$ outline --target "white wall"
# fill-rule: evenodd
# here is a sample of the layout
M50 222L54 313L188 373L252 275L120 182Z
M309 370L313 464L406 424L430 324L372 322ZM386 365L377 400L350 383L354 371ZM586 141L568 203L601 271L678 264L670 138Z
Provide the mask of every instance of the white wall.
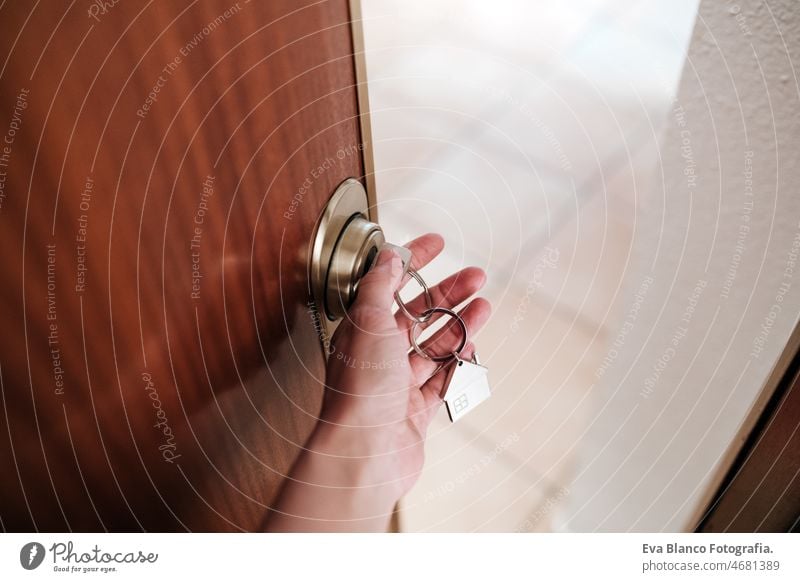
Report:
M800 63L800 14L795 0L737 1L702 0L677 99L672 113L661 147L661 163L651 182L637 192L636 266L626 273L627 296L621 303L619 335L613 335L596 390L597 405L567 506L558 514L558 527L564 530L686 530L715 469L748 412L796 322L800 307L800 261L794 266L800 243L800 85L792 63Z

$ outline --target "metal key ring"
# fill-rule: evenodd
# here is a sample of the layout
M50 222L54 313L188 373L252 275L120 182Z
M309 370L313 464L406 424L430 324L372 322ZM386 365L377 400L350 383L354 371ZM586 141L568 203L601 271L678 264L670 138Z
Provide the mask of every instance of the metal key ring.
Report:
M435 313L441 313L452 316L458 323L462 331L462 338L458 348L442 356L430 355L422 348L418 345L416 337L416 331L419 324L425 322L416 321L412 324L410 331L410 342L416 353L425 358L435 362L444 362L449 360L455 356L457 358L466 345L467 341L468 331L466 324L459 314L450 309L441 307L436 307L428 309L421 315L426 318L426 322Z
M429 289L426 283L419 273L413 269L409 268L407 272L411 277L415 279L422 289L426 301L427 309L418 316L412 314L400 297L399 291L395 291L394 298L401 312L409 319L416 323L423 323L427 322L432 314L433 302Z

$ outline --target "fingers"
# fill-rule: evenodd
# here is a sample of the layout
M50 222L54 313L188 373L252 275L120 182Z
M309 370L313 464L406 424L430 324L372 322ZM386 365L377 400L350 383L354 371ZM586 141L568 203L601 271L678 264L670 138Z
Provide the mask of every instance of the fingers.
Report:
M353 305L354 310L367 308L384 309L390 312L393 301L393 293L398 286L403 272L401 259L397 253L389 249L385 249L379 253L375 263L361 279L358 284L357 296Z
M417 271L429 263L440 254L444 247L444 240L440 235L431 233L423 235L411 241L404 246L409 249L412 253L411 267Z
M394 291L399 287L402 270L402 261L396 252L384 248L379 254L374 265L362 278L359 283L357 296L354 306L388 309L392 304ZM411 241L406 246L412 253L411 268L420 269L434 259L443 250L444 242L441 236L436 234L427 234Z
M420 345L428 354L441 355L448 353L457 348L462 339L462 331L459 325L454 322L450 322ZM466 325L468 332L468 336L473 337L476 332L483 327L491 313L491 307L488 301L477 297L458 313ZM409 359L413 371L418 379L423 380L431 375L439 364L425 358L414 352Z
M448 277L430 290L433 306L452 308L458 305L473 295L482 288L486 280L486 275L481 269L474 267L468 267ZM405 305L412 314L419 315L427 308L427 303L422 293ZM401 329L410 327L412 323L401 311L395 315L398 325ZM431 323L440 317L441 313L434 313L429 320Z

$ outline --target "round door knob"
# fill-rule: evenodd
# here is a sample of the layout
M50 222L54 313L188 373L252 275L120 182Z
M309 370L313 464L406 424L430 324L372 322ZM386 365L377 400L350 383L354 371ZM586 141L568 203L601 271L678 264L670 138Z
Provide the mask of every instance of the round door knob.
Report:
M385 240L381 227L360 215L355 215L347 224L334 249L328 271L326 290L325 310L329 317L335 319L343 316L355 299L359 281L369 269Z
M311 260L311 275L312 289L317 307L329 320L334 321L344 316L355 298L361 277L368 271L385 239L381 227L367 218L368 206L366 191L359 181L351 178L344 181L336 190L324 210L315 237Z

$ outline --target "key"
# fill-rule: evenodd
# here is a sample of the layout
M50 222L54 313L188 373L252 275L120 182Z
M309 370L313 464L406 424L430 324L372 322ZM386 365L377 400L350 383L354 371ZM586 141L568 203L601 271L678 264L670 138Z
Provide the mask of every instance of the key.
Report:
M433 306L433 301L426 283L419 273L414 270L411 265L412 255L411 250L405 247L394 245L390 243L384 243L379 250L392 249L400 256L403 267L403 271L401 279L405 279L407 275L415 279L422 289L427 307L430 310ZM407 308L400 295L399 290L394 292L394 298L401 312L409 319L413 321L425 321L417 316L419 315L411 313Z
M454 362L449 366L444 384L445 388L444 402L451 422L455 422L475 408L489 397L491 393L488 381L488 369L479 363L477 355L473 354L472 361L462 359L457 356Z
M385 242L379 249L381 251L385 249L391 249L395 251L400 257L402 261L403 267L403 276L405 276L409 269L411 264L412 254L411 250L407 248L389 243Z

